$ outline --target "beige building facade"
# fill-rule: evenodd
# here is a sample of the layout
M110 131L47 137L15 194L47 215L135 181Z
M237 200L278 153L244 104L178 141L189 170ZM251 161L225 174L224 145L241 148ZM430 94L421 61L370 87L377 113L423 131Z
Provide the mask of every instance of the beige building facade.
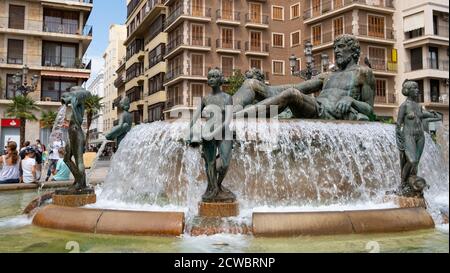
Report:
M56 111L60 106L60 99L62 94L69 91L71 87L83 84L89 78L91 70L91 62L83 57L92 39L92 28L86 24L93 7L92 0L68 0L64 1L48 0L38 1L0 0L0 119L6 119L5 109L13 97L17 95L13 82L13 75L21 71L25 64L29 69L28 84L32 75L38 75L39 79L36 90L29 94L45 112L49 110ZM39 122L27 122L26 131L26 140L34 141L40 138L45 144L49 129L42 129ZM4 145L4 134L13 135L17 134L13 128L2 128L2 134L0 144ZM36 115L39 119L41 115L38 111Z
M120 64L122 55L123 57L127 49L123 44L126 38L126 26L114 24L110 26L109 33L109 43L103 55L104 63L104 93L103 91L104 98L102 102L104 103L104 108L102 109L103 119L103 132L106 133L110 131L114 125L114 122L118 119L117 112L114 106L114 101L118 96L118 91L114 84L117 77L116 71Z

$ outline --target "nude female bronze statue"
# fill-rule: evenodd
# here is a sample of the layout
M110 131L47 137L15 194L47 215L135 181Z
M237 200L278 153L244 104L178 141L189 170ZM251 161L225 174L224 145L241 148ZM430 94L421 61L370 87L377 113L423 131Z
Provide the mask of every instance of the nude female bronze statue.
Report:
M208 74L208 84L212 89L212 93L202 99L201 105L194 114L190 124L191 131L195 123L201 116L205 117L207 123L212 121L218 123L220 126L212 126L210 131L203 128L201 138L202 152L202 156L205 162L205 167L207 176L208 184L206 191L202 197L202 201L210 203L225 202L233 202L237 199L233 193L222 185L222 183L228 171L229 166L232 154L233 144L233 140L225 137L225 133L232 120L232 97L220 89L225 80L222 72L217 69L211 69ZM213 120L219 117L213 115L219 115L220 120ZM226 112L227 106L231 108Z
M399 110L396 128L396 135L397 145L400 152L401 174L401 185L396 194L408 197L423 197L423 191L427 185L425 179L417 175L418 171L418 166L424 149L425 141L425 136L422 121L426 119L433 121L439 121L443 119L439 114L433 111L424 111L421 106L416 100L420 92L417 82L406 80L403 85L402 94L407 96L407 100L401 105Z
M125 137L127 133L131 130L132 122L132 116L130 112L129 113L130 103L128 97L124 97L120 102L119 106L123 112L121 114L119 119L119 123L117 126L113 127L111 131L106 135L106 139L111 141L116 140L117 140L117 146L119 146L121 142Z
M337 67L336 71L321 74L313 79L299 84L275 86L268 86L256 77L247 79L233 98L237 118L256 112L262 106L267 106L266 113L270 113L267 108L274 105L278 106L278 114L283 112L286 108L290 108L295 118L354 120L369 120L369 116L373 114L373 109L375 94L375 78L370 68L358 65L361 50L358 40L352 35L345 34L337 38L334 43L334 52ZM307 95L320 91L320 95L316 98ZM250 106L258 97L264 99L255 105ZM239 107L245 108L239 112Z

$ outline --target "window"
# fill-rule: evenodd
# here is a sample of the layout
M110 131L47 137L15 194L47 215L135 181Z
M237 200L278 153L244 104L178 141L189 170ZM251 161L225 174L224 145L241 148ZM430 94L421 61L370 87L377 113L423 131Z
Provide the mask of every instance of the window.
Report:
M313 16L317 16L321 15L321 0L312 0L312 8Z
M280 33L272 33L272 46L275 47L284 47L284 34Z
M235 0L223 0L221 1L222 13L222 19L229 20L234 20L233 11L233 1Z
M192 75L195 76L204 76L204 55L200 54L193 54L191 55L192 67Z
M342 7L343 7L343 0L333 0L333 9L338 9Z
M437 47L436 47L429 47L429 59L428 64L429 62L429 68L432 69L439 69L438 49Z
M440 102L439 97L440 99L440 84L439 80L432 80L434 79L430 80L430 96L431 102L435 103L439 103Z
M261 4L255 3L249 3L250 17L250 22L252 23L261 24L262 22L262 8Z
M261 42L262 37L261 32L251 31L250 32L250 51L254 51L258 52L262 51L262 40Z
M283 21L284 19L284 7L278 6L272 6L272 19L274 20Z
M153 122L163 120L163 114L164 104L156 104L158 105L149 106L148 109L148 122Z
M312 27L312 43L314 46L319 45L322 43L322 36L321 25L317 25Z
M334 38L336 38L341 35L344 34L344 17L340 17L333 20L333 32Z
M7 78L6 93L6 99L12 99L17 96L22 94L19 93L21 92L18 92L13 81L13 79L14 75L10 74L7 74ZM22 77L20 77L20 81L22 81Z
M386 80L382 79L376 79L376 97L380 98L376 101L379 102L386 102L387 90L386 85L387 87L387 83Z
M291 33L291 47L300 45L300 31L296 31L296 32Z
M374 47L369 46L368 51L369 49L369 59L373 69L376 70L386 70L386 48Z
M78 46L77 44L66 44L62 43L52 42L43 41L42 66L50 66L55 67L53 66L72 68L82 68L82 61L77 58Z
M192 40L192 45L195 46L204 46L204 26L202 25L191 24Z
M290 20L295 19L300 17L300 3L299 3L292 5L290 8Z
M61 96L65 93L70 91L70 89L78 84L77 80L66 79L60 78L43 78L41 82L42 85L41 100L46 101L52 101L57 102L61 100Z
M424 91L423 93L424 87L424 81L422 80L415 80L415 83L416 81L419 87L419 91L420 91L419 95L416 100L416 102L421 103L425 102L424 101Z
M222 48L232 49L234 48L233 43L233 34L234 30L231 28L222 28L221 34L222 36Z
M23 60L24 42L23 40L8 39L8 43L7 62L9 64L23 64Z
M285 73L284 69L285 63L284 61L274 60L273 59L272 68L272 73L275 75L284 75Z
M79 24L79 16L78 12L44 9L44 19L43 30L46 32L53 32L69 34L78 34Z
M385 38L385 18L380 16L368 15L368 35L372 37L383 38Z
M203 1L205 0L192 0L192 15L195 16L200 16L200 17L204 16L204 5Z
M165 44L161 44L159 45L149 53L149 68L151 68L160 62L162 63L165 52Z
M191 86L191 96L190 105L193 106L197 106L193 104L196 102L196 100L194 99L199 98L201 99L204 95L204 85L200 83L192 83Z
M169 87L168 90L168 106L171 107L183 104L182 94L181 90L180 85L174 85L176 86Z
M411 67L411 71L422 69L423 67L422 49L420 46L419 48L415 48L410 50Z
M225 77L229 77L232 76L234 67L234 59L235 58L231 57L222 56L221 61L222 71Z
M254 68L262 70L262 61L259 59L250 59L250 69L253 69Z
M18 29L24 29L25 11L25 6L10 5L9 8L9 25L8 23L9 28Z
M153 77L148 80L148 90L149 95L151 95L157 92L164 90L163 84L165 73L159 73L159 74Z

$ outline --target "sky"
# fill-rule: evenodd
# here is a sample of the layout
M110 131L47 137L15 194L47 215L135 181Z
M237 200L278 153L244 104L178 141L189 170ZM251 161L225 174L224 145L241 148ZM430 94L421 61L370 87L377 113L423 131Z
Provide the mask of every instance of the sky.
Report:
M92 59L92 71L90 80L94 79L103 65L103 60L102 55L108 44L109 28L111 24L125 24L126 16L126 0L94 0L94 6L87 24L93 26L93 40L86 53L86 58Z

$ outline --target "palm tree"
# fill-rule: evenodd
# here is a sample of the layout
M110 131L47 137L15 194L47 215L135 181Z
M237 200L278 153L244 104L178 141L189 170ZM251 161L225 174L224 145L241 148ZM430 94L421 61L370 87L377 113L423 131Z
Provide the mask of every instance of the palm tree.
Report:
M37 119L33 112L35 111L39 111L40 109L32 98L26 97L22 95L18 95L12 99L12 103L7 106L6 112L6 116L16 118L20 120L20 147L24 147L25 137L26 120L33 121L37 121Z
M57 117L57 112L55 112L50 110L48 111L42 111L41 114L41 118L40 120L42 128L54 129L53 128L54 124Z
M99 95L92 95L92 96L85 100L84 104L85 108L86 116L87 127L86 138L86 146L87 148L89 144L90 128L93 118L101 109L104 106L102 102L103 98L98 96Z

